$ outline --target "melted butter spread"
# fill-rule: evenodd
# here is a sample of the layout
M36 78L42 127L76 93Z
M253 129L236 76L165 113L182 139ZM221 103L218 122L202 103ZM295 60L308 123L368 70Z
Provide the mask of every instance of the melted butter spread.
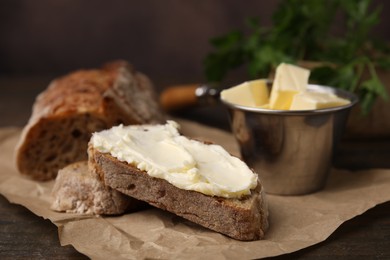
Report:
M149 125L127 126L120 125L100 132L94 133L91 139L91 142L94 148L103 153L108 153L119 160L130 164L145 172L150 176L163 179L175 186L181 189L196 191L211 196L216 196L228 198L237 198L250 194L250 190L257 186L257 174L253 173L245 163L239 159L231 155L219 145L211 144L205 144L201 142L189 139L179 134L179 125L173 121L169 121L164 125Z

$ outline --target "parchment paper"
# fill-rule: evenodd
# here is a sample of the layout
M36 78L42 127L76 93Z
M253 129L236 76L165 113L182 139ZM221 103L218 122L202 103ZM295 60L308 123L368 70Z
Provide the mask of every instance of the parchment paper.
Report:
M151 209L115 217L101 217L52 212L49 208L52 199L50 192L54 181L40 183L28 179L20 175L15 168L13 158L14 148L20 134L20 128L2 128L0 132L0 191L10 202L23 205L37 215L50 220L58 227L59 238L62 245L72 244L77 250L93 259L118 259L171 258L200 259L204 258L221 259L253 259L290 253L323 241L344 222L379 204L390 200L390 170L376 169L354 172L342 170L332 170L325 189L313 194L302 196L280 196L268 195L270 215L270 227L264 240L249 242L238 241L206 229L176 216L158 209ZM221 144L233 154L238 154L237 146L232 136L228 133L187 121L180 121L184 133L190 136L204 138Z

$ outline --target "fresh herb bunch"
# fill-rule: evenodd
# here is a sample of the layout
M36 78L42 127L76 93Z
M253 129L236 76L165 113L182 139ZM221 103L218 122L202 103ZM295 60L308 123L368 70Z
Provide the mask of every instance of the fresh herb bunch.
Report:
M361 108L364 115L369 112L377 97L388 99L386 89L376 73L378 68L386 70L390 68L390 49L388 44L372 39L369 34L371 29L380 21L380 7L373 8L370 0L334 0L322 1L282 0L272 17L273 26L269 27L261 26L258 19L252 17L246 21L248 32L236 30L211 40L214 50L208 54L204 61L205 76L209 82L221 82L231 70L245 65L250 78L266 78L280 62L296 63L300 61L316 61L318 65L311 69L311 81L320 84L338 87L355 93L359 96Z

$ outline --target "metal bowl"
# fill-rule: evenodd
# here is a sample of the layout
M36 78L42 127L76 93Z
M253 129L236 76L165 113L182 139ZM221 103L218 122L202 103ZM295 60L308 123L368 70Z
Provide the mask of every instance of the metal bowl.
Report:
M307 91L331 92L340 97L350 100L350 104L331 108L312 110L274 110L237 105L222 99L221 100L228 108L232 132L239 144L243 160L258 173L267 193L282 195L300 195L314 192L323 188L332 165L332 157L345 127L350 110L358 101L356 95L346 91L326 86L314 85L308 85ZM271 89L271 82L267 82L270 89Z

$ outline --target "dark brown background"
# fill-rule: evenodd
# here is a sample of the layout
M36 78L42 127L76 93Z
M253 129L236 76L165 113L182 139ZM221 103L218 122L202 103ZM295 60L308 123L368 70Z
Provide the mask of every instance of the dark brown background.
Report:
M96 67L109 60L120 58L128 60L158 83L162 81L175 83L196 82L203 81L202 61L211 48L208 39L227 32L234 28L243 28L244 17L258 16L264 25L270 25L270 18L277 5L278 1L247 0L243 1L229 0L192 0L188 1L172 0L159 1L155 0L115 0L111 1L97 0L92 1L82 0L0 0L0 75L59 75L80 68ZM374 0L375 5L379 4L383 6L382 23L375 28L374 33L390 40L389 19L390 1Z
M264 20L268 20L277 1L271 1L265 6L259 1L245 1L245 3L231 0L227 1L219 0L184 1L174 0L154 1L150 0L136 1L114 0L115 1L58 0L54 1L46 0L31 1L27 0L5 1L1 9L0 33L1 37L0 50L0 69L3 74L56 74L79 68L97 66L106 61L119 58L126 59L153 78L174 78L178 81L202 79L201 62L205 55L210 49L209 38L218 35L243 24L243 17L261 15Z

